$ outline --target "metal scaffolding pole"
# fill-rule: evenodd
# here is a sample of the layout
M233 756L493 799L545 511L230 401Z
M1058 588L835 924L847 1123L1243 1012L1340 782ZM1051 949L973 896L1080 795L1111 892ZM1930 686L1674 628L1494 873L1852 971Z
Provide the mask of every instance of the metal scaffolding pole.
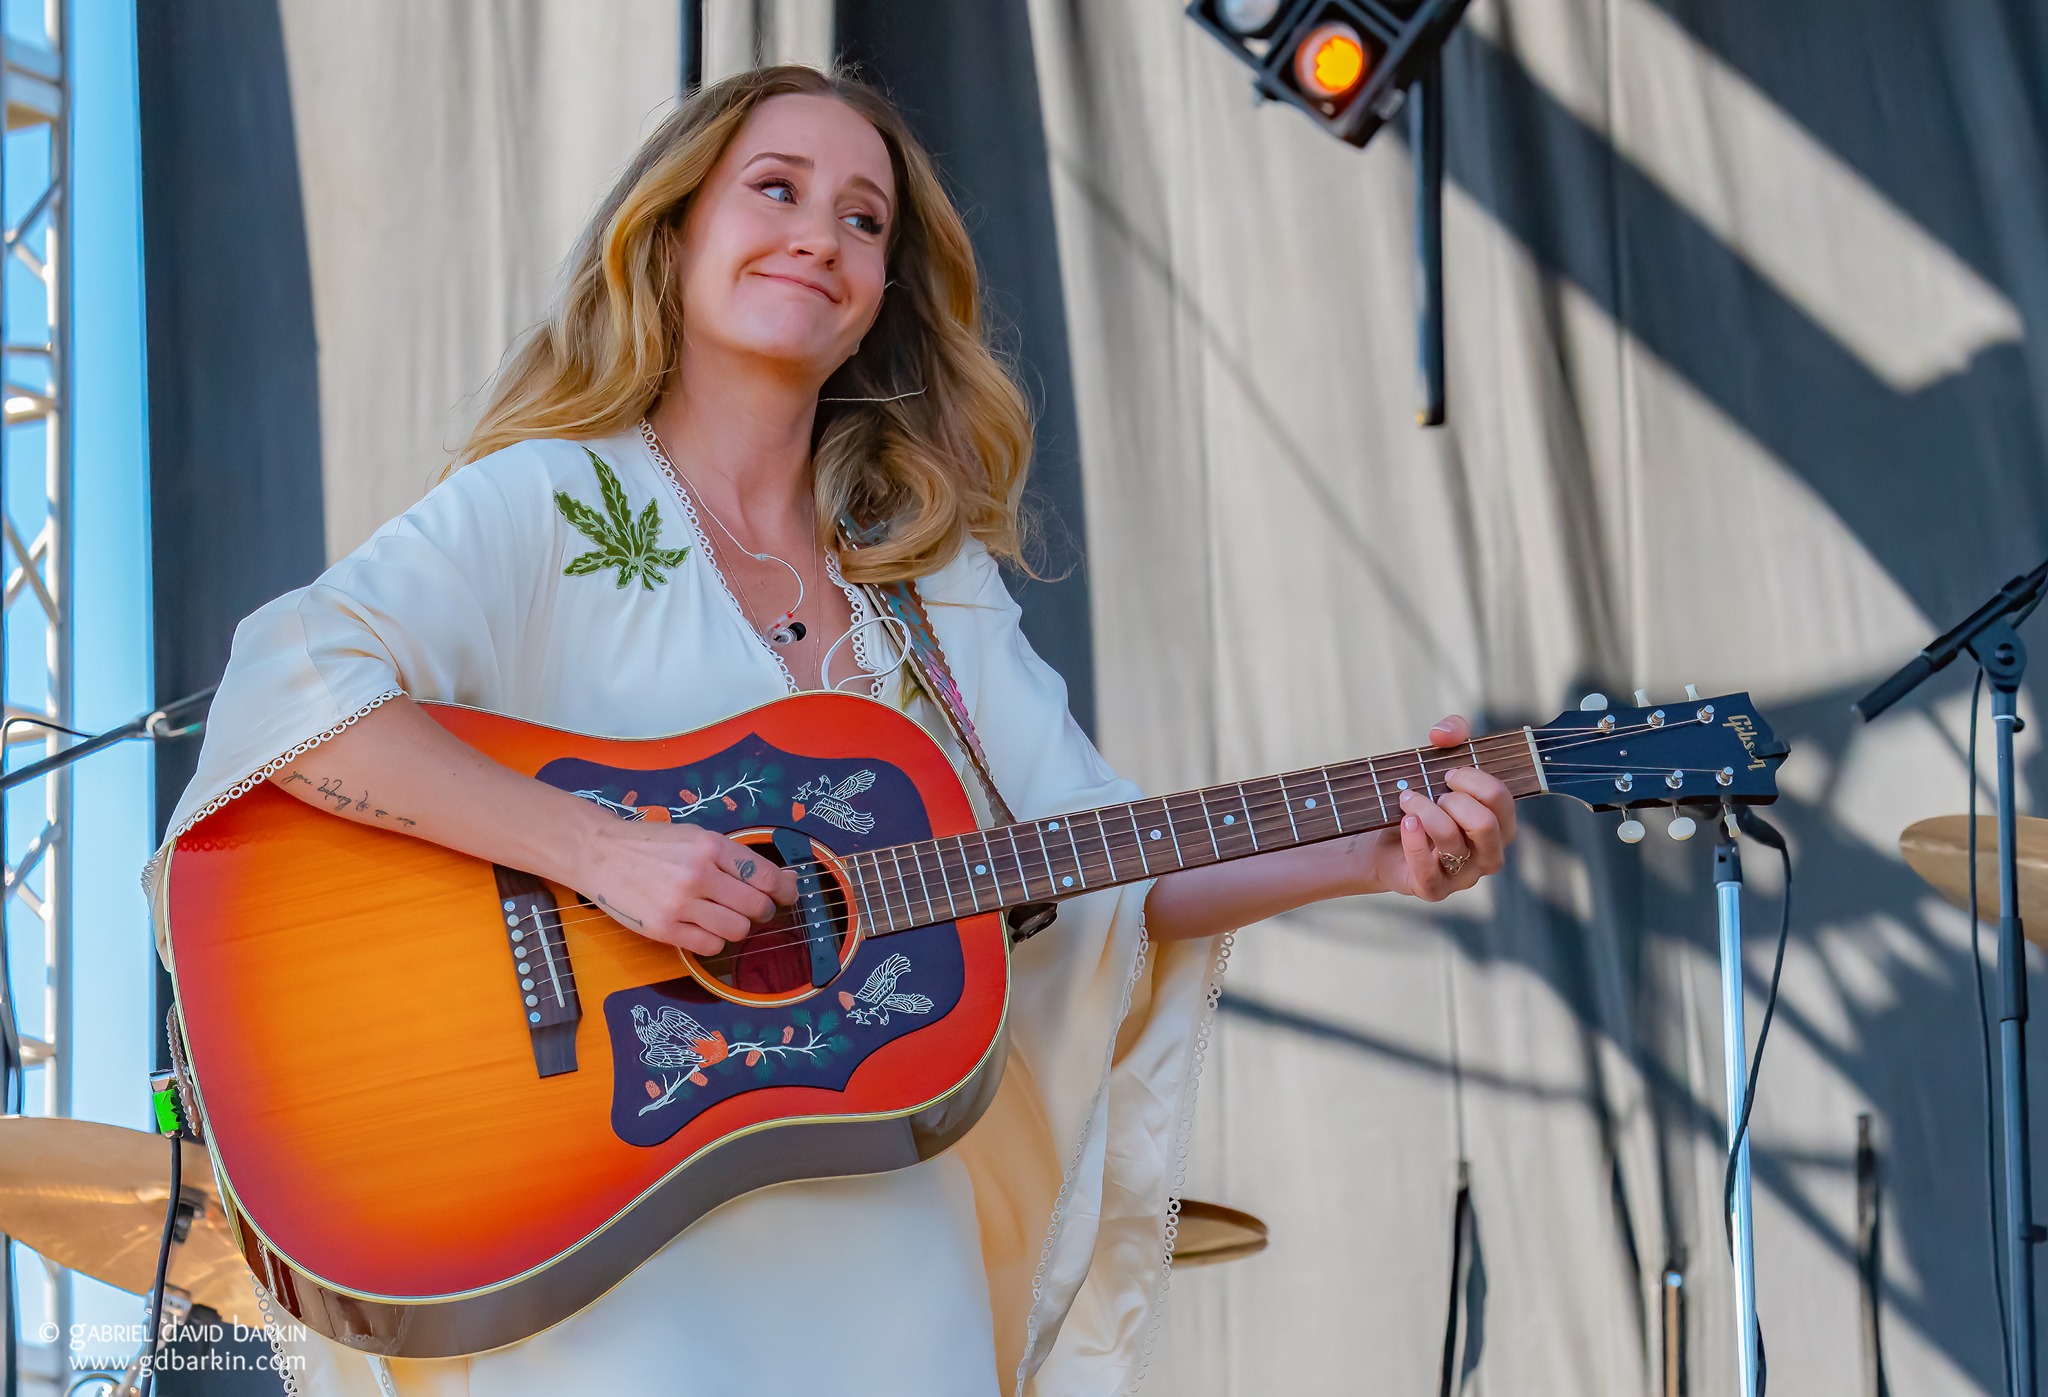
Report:
M0 602L0 759L10 766L54 753L71 722L73 698L70 150L71 85L67 49L69 0L45 0L40 33L17 29L18 15L0 37L0 89L4 89L5 139L0 159L0 210L4 210L5 275L0 275L0 533L4 533L4 602ZM0 1020L0 1067L7 1068L8 1110L64 1116L71 1111L71 781L58 770L0 808L0 848L5 848L0 904L6 959ZM22 1344L24 1389L62 1391L65 1370L61 1338L58 1344ZM69 1329L71 1292L67 1276L47 1270L43 1307L62 1335ZM14 1391L18 1276L10 1269L7 1387Z

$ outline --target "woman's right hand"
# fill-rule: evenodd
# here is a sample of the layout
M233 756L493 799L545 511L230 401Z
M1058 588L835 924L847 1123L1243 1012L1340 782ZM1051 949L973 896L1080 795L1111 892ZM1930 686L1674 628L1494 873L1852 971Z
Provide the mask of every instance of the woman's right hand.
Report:
M507 767L454 737L413 701L400 697L385 703L271 776L275 786L305 802L361 824L408 834L575 889L627 927L650 938L700 954L715 954L795 902L796 877L758 852L696 825L619 819L607 810Z
M570 882L618 922L644 936L702 955L713 955L750 934L796 900L796 875L754 850L720 834L695 826L605 818L596 830L593 852L583 860L590 873Z

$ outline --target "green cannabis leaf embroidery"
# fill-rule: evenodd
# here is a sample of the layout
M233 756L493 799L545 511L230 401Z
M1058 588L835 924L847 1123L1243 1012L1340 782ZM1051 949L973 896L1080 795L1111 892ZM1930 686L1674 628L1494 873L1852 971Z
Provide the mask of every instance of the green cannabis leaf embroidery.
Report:
M661 522L656 500L651 499L635 519L622 486L606 462L585 448L596 471L605 510L604 515L560 490L553 496L561 513L576 529L599 546L572 559L563 570L566 576L588 575L610 567L618 570L616 586L622 589L637 577L646 591L668 581L667 570L682 564L689 548L664 549L657 547Z

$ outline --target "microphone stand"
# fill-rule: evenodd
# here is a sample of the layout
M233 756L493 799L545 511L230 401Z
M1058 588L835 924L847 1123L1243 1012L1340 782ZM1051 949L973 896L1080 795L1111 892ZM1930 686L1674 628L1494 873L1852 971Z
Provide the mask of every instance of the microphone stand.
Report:
M203 719L175 728L169 718L212 699L217 684L136 718L116 728L78 742L52 756L0 776L0 811L4 811L4 792L122 741L138 737L162 740L190 735L203 727ZM0 1234L0 1303L4 1303L4 1344L0 1344L0 1392L13 1397L19 1388L19 1343L15 1268L9 1239ZM13 993L5 964L0 962L0 1109L15 1110L13 1094L25 1069L13 1007ZM11 719L0 725L0 738L14 721L34 723L36 719ZM0 948L5 946L4 929L0 929ZM4 741L0 741L0 759L4 759Z
M196 723L177 728L170 727L169 716L210 700L218 686L211 687L134 719L118 727L83 740L51 756L0 777L0 793L11 789L121 741L146 736L155 739L168 739L187 735L197 730L203 723Z
M1999 924L1997 941L2008 1319L2013 1367L2009 1397L2036 1397L2037 1383L2035 1363L2033 1247L2048 1235L2031 1217L2030 1154L2025 1046L2028 1009L2022 929L2018 898L2013 737L2021 725L2017 701L2028 654L2014 627L2038 605L2048 584L2048 561L2030 573L2015 578L1956 627L1936 639L1913 660L1857 702L1855 708L1867 723L1966 650L1978 660L1992 689L1997 781Z
M1747 1071L1744 1011L1740 897L1744 884L1734 818L1728 813L1715 822L1719 833L1713 859L1718 912L1725 1071L1727 1088L1729 1147L1737 1152L1732 1197L1730 1201L1732 1257L1736 1290L1740 1389L1744 1397L1758 1397L1758 1330L1755 1293L1754 1237L1751 1192L1750 1149L1747 1131L1743 1129Z

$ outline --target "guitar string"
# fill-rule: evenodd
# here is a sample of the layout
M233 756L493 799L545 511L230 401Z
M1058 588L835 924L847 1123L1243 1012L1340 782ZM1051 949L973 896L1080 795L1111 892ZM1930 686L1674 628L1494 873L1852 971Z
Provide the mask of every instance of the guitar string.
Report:
M1239 783L1239 805L1247 811L1249 833L1256 839L1256 819L1284 806L1292 806L1294 797L1286 791L1286 783L1292 777L1311 784L1319 779L1335 800L1337 786L1346 787L1346 797L1364 798L1363 785L1370 780L1375 786L1375 799L1379 797L1378 784L1371 769L1362 777L1355 771L1346 776L1332 777L1327 768L1312 768ZM921 876L915 885L899 868L892 876L873 857L879 850L851 857L868 859L876 890L880 893L881 909L892 925L896 917L888 896L893 893L911 917L916 918L914 894L926 902L928 915L935 914L937 902L930 892L930 879L923 875L920 853L913 853L913 866ZM1390 764L1389 779L1399 779L1392 764L1414 760L1419 773L1427 780L1429 761L1441 757L1445 760L1444 775L1464 764L1459 760L1468 754L1459 748L1476 749L1482 742L1495 753L1526 742L1525 733L1505 732L1467 741L1454 747L1409 749L1401 754L1388 754L1370 759L1369 767L1376 769L1377 763L1384 760ZM1141 867L1149 862L1144 853L1144 841L1133 835L1110 835L1100 812L1079 812L1081 816L1095 815L1098 827L1097 841L1103 848L1103 859L1113 877L1117 874L1117 863L1135 849L1139 851ZM977 909L981 898L974 884L974 876L958 871L947 865L944 851L937 847L947 837L962 843L955 856L963 861L972 857L964 848L964 836L944 836L926 842L940 865L937 874L942 892L953 893L960 890L955 880L963 878L970 901ZM1217 789L1213 787L1200 792L1180 792L1130 803L1124 813L1135 822L1139 807L1157 801L1178 836L1179 813L1170 804L1175 797L1194 795L1201 801L1205 814L1199 825L1200 832L1212 832L1206 817L1206 791ZM536 919L539 925L552 930L583 922L615 920L603 912L594 910L585 916ZM1655 730L1647 723L1629 729L1589 733L1583 728L1565 729L1569 733L1584 734L1587 741L1605 741L1640 731ZM1029 897L1033 895L1025 866L1026 858L1014 848L1008 859L1019 885ZM996 871L985 875L994 881L1001 897L1002 858L994 852L994 842L985 838L985 858ZM778 930L801 931L801 923L784 923L779 918L751 931L749 935ZM1245 786L1263 786L1268 788L1263 799L1247 801L1244 790ZM836 885L828 884L821 891L827 898L844 904L847 900L839 895ZM1584 763L1562 763L1582 773L1600 769ZM1325 837L1336 837L1349 832L1342 829L1342 815L1339 809L1334 813L1340 828ZM983 836L1010 833L1010 827L999 827L993 830L973 832ZM1076 872L1086 878L1086 858L1076 858ZM1357 833L1391 827L1392 821L1382 825L1362 826ZM1713 768L1659 768L1654 771L1676 770L1710 772ZM1046 857L1046 877L1054 876L1055 860ZM813 861L808 865L791 865L800 869L817 870L821 865ZM785 947L766 947L760 953L782 953ZM1681 719L1674 726L1707 721L1703 719ZM640 935L622 926L615 935ZM1552 747L1584 745L1579 742L1557 742ZM540 952L545 960L551 949L544 941ZM948 897L949 910L957 909L957 899ZM1275 785L1281 787L1276 798L1270 787ZM1510 773L1523 776L1534 774L1533 763L1528 773ZM1609 771L1622 771L1619 765L1604 768ZM933 923L915 920L911 925L928 925ZM1057 890L1048 888L1050 895L1057 896ZM1356 767L1357 762L1339 764ZM1033 821L1034 832L1040 822ZM749 954L740 950L735 956ZM1026 828L1021 822L1016 829Z
M901 874L893 884L876 868L878 887L882 890L882 917L867 916L870 926L862 930L862 937L890 935L978 915L994 915L1002 906L982 911L972 877L967 878L967 892L973 904L965 914L958 911L956 902L948 900L948 915L938 913L936 897L930 896L928 881L914 884ZM746 939L770 932L802 933L803 924L778 918L750 931L747 938L727 944L735 949L696 957L714 976L742 960L764 955L792 956L805 950L801 940L749 949ZM829 915L843 919L849 905L867 905L866 897L849 898L838 884L827 884L820 890ZM1121 878L1116 861L1136 847L1137 841L1120 836L1113 842L1103 837L1104 861L1112 875ZM558 928L586 921L615 920L598 911L587 916L560 919L542 924ZM1020 887L1031 893L1020 856L1014 852L1010 860ZM894 892L911 919L901 926L894 925L896 914L887 894ZM592 937L640 936L620 926L615 930L594 929L581 934ZM942 891L956 888L951 870L941 867ZM926 900L926 917L917 916L913 894ZM999 866L990 876L1000 889L1002 870ZM1355 831L1361 833L1391 827L1391 822ZM553 948L543 941L541 955L551 959ZM1055 866L1048 860L1048 874ZM1138 875L1122 881L1137 881ZM1691 768L1700 772L1713 768Z
M1463 765L1463 758L1482 744L1494 755L1516 754L1528 745L1528 733L1538 731L1531 729L1496 733L1445 748L1419 748L1332 764L1353 769L1349 774L1333 777L1328 767L1309 768L1189 791L1171 793L1167 796L1146 798L1128 804L1127 809L1157 801L1165 802L1190 796L1200 799L1208 791L1219 791L1233 785L1238 791L1241 804L1245 804L1244 787L1279 783L1283 790L1277 801L1267 797L1246 807L1248 819L1291 804L1292 798L1285 793L1285 785L1289 780L1320 781L1334 792L1334 783L1350 786L1361 781L1371 782L1378 794L1377 763L1390 763L1387 779L1392 782L1404 779L1400 770L1393 768L1392 763L1415 760L1418 772L1427 784L1432 775L1443 776ZM1636 727L1594 734L1585 741L1609 741L1639 732L1656 730L1652 725L1643 724ZM815 872L830 867L823 862L814 860L785 866L801 872ZM1562 750L1585 743L1559 741L1547 747L1539 743L1539 751ZM1430 772L1429 761L1440 755L1445 759L1445 765L1437 772ZM1563 733L1585 733L1585 728L1547 729ZM996 834L1011 827L999 826L979 833ZM1677 726L1702 720L1688 719L1660 726ZM1362 779L1356 770L1361 763L1368 768ZM1015 828L1024 828L1027 822L1020 822ZM1076 812L1083 816L1096 812ZM926 842L936 845L939 841L935 839ZM1034 827L1040 822L1029 822Z
M1006 834L1010 827L998 827L991 830L939 838L919 843L930 847L940 866L941 890L961 891L960 882L964 881L969 898L978 905L980 897L974 886L974 876L992 877L1001 886L1003 857L995 853L995 840L990 838L985 841L984 859L995 861L995 874L970 875L964 874L964 861L973 858L964 847L965 838ZM909 899L913 892L922 897L928 890L930 880L928 876L913 884L909 875L887 871L874 858L882 849L851 856L865 859L874 876L871 880L859 874L863 882L872 881L882 896L883 906L887 910L888 894L894 893L909 911L914 905ZM1375 778L1371 773L1333 776L1320 768L1301 773L1288 773L1283 777L1269 777L1243 783L1247 786L1279 784L1286 779L1298 776L1303 783L1320 784L1334 797L1339 787L1344 788L1345 798L1365 799L1365 786ZM1078 812L1084 818L1092 814L1096 816L1099 831L1096 842L1104 846L1104 859L1111 867L1135 849L1141 849L1144 842L1132 835L1110 834L1108 825L1099 812ZM1246 800L1242 793L1237 804L1247 811L1249 820L1267 817L1283 806L1292 806L1295 796L1283 790L1275 799L1275 793L1269 790L1264 799ZM1143 812L1135 808L1157 801L1178 833L1184 811L1174 809L1170 802L1177 796L1198 793L1188 792L1133 803L1125 812L1129 818ZM1029 892L1029 885L1023 866L1025 861L1014 849L1006 861L1012 865L1018 884ZM952 839L961 844L954 857L963 861L959 870L947 865L945 852L938 846L946 839ZM609 919L605 913L594 911L583 917L559 917L547 925L564 926L580 922ZM1466 755L1451 748L1418 750L1413 754L1433 758L1440 755L1453 759ZM1382 825L1361 825L1355 832L1341 829L1342 815L1340 810L1336 816L1340 828L1326 837L1390 827L1393 822ZM821 866L813 862L790 866L811 871ZM1533 766L1528 772L1509 772L1510 777L1526 777L1533 774ZM919 867L923 855L913 852L913 868ZM1386 778L1391 781L1401 779L1391 766ZM1498 747L1504 738L1480 739ZM1462 764L1452 759L1444 768L1446 772ZM1207 833L1207 822L1197 822L1200 829ZM775 921L764 925L763 930L779 926ZM1380 800L1377 784L1373 797L1376 803ZM936 898L929 898L930 907L936 908ZM1036 834L1039 822L1034 820L1031 827ZM1076 868L1085 874L1084 860ZM1053 868L1053 861L1047 860L1048 872ZM1141 866L1148 861L1141 855ZM1423 764L1418 760L1418 775ZM1016 828L1026 828L1021 822Z
M995 853L995 840L987 839L982 857L996 867L993 874L968 875L964 871L964 861L974 857L965 850L965 838L1009 833L1009 827L999 827L993 830L975 832L971 835L944 836L919 843L931 847L932 856L940 863L937 874L942 892L957 892L962 890L960 884L964 881L966 892L972 903L978 907L981 894L975 889L975 876L989 877L995 882L999 891L1004 873L1004 857ZM929 895L930 876L922 876L913 884L910 876L898 870L892 874L877 862L874 856L883 851L877 850L851 856L868 860L867 866L874 873L871 880L857 873L863 882L872 881L880 895L882 909L892 922L895 914L890 904L890 894L895 894L895 900L903 903L906 911L915 916L913 894L926 900L929 911L936 911L937 899ZM1103 860L1113 874L1117 863L1135 849L1139 850L1141 867L1150 861L1143 854L1144 841L1132 836L1119 833L1112 835L1100 812L1079 812L1082 818L1095 814L1098 826L1097 843L1103 846ZM1265 799L1245 800L1241 792L1238 804L1247 811L1250 820L1266 817L1284 805L1292 807L1294 796L1284 791L1284 787L1278 798L1269 790ZM1333 796L1339 785L1345 787L1345 797L1364 799L1364 782L1374 779L1370 774L1361 779L1355 772L1349 776L1331 778L1326 771L1317 771L1316 775L1322 776L1325 787ZM1157 801L1178 836L1182 815L1187 812L1175 810L1171 803L1173 795L1132 803L1126 810L1126 816L1135 820L1135 816L1143 812L1136 808ZM1014 849L1007 859L1018 882L1028 896L1032 895L1028 876L1025 869L1026 858ZM543 924L556 928L582 922L611 919L605 913L594 911L583 917L558 917ZM948 866L946 852L938 846L946 839L954 839L960 846L953 856L962 862L959 867ZM1419 749L1411 755L1433 757L1441 754L1447 757L1463 756L1454 749L1439 749ZM1267 777L1243 784L1268 786L1284 783L1286 777ZM791 924L786 928L778 920L763 925L759 930L783 929L800 929L800 924ZM1565 764L1574 768L1577 774L1603 770L1584 763ZM1323 837L1329 838L1352 832L1341 829L1342 815L1340 810L1335 813L1340 828ZM1712 768L1659 768L1655 771L1681 770L1705 773L1716 770ZM913 868L922 874L922 853L913 852ZM1391 826L1391 821L1383 825L1360 825L1359 833ZM1076 860L1076 872L1083 874L1085 886L1086 858ZM1048 856L1046 860L1047 876L1052 876L1057 862ZM1205 819L1198 821L1198 830L1209 833L1209 822ZM1316 777L1301 772L1301 780L1312 783ZM821 865L812 863L793 867L815 869ZM1511 777L1533 775L1533 765L1531 771L1524 773L1510 773ZM1603 768L1615 772L1623 770L1619 765ZM1500 738L1480 739L1498 745ZM949 908L957 907L957 899L949 899ZM1456 769L1457 763L1451 763L1444 770ZM1037 832L1036 826L1041 823L1034 821L1032 831ZM1052 895L1057 896L1057 890L1048 889ZM1380 797L1376 789L1375 800ZM1201 802L1206 809L1206 799ZM1016 828L1026 828L1020 823ZM1656 773L1646 772L1646 776Z
M1007 856L996 853L997 841L992 837L1006 833L1011 827L997 827L991 830L966 832L919 843L930 847L942 867L928 874L923 882L912 882L913 874L891 873L874 861L874 856L888 849L865 851L852 857L868 860L863 866L872 876L857 874L863 881L873 885L879 893L882 908L892 922L896 913L889 906L891 895L914 915L915 900L927 900L931 909L937 909L937 896L924 897L933 878L939 881L939 891L965 892L977 910L981 897L976 884L977 877L988 877L1000 887L1006 878L1013 878L1030 895L1030 885L1024 870L1025 857L1014 850ZM1126 862L1133 851L1140 850L1146 841L1131 834L1112 833L1107 823L1098 819L1099 832L1094 840L1104 851L1101 857L1105 868L1114 876L1118 876L1118 865ZM961 847L954 856L961 861L957 867L946 867L944 852L935 847L947 839L959 841L988 835L987 850L980 857L994 869L993 873L977 875L965 874L966 862L974 857ZM1346 796L1362 801L1378 798L1369 789L1369 777L1337 778L1328 785L1330 791L1344 790ZM604 912L594 910L581 916L558 916L552 919L542 918L539 925L552 929L596 921L616 921ZM1283 800L1270 799L1239 802L1240 807L1248 810L1253 821L1293 803L1291 796ZM1340 828L1322 837L1333 838L1355 833L1366 833L1392 827L1395 821L1380 823L1360 823L1355 829L1347 830ZM749 934L775 930L802 930L800 923L783 923L779 917ZM1167 806L1166 812L1177 828L1186 811L1175 811ZM640 935L622 927L617 933L589 932L585 935ZM829 898L839 892L838 884L832 883L821 889ZM1085 874L1087 861L1095 856L1092 852L1077 863L1077 871ZM1035 829L1037 822L1030 826L1019 824L1016 829ZM1533 768L1528 772L1509 774L1524 777L1533 774ZM1056 865L1049 859L1046 864L1049 873ZM913 869L917 866L919 856L913 855ZM1084 817L1098 812L1078 812ZM1367 822L1371 807L1365 806ZM1140 866L1147 862L1141 853ZM765 948L772 953L782 948ZM1151 801L1134 802L1143 806ZM977 915L979 911L970 911L967 915ZM1448 753L1452 749L1434 749ZM1156 798L1163 803L1170 798ZM1277 778L1260 778L1269 782ZM1255 832L1248 823L1248 832ZM1257 852L1255 848L1244 853ZM912 925L933 924L921 922ZM860 898L864 902L874 899ZM521 921L534 921L529 917Z
M1210 792L1257 787L1271 787L1283 781L1326 788L1334 799L1340 790L1348 797L1364 799L1377 788L1393 790L1397 781L1411 779L1400 770L1391 768L1376 775L1371 772L1338 775L1317 767L1275 776L1248 779L1241 783L1226 783L1222 786L1204 788L1199 791L1174 792L1166 796L1145 798L1122 807L1105 807L1100 811L1080 811L1071 815L1049 816L1028 822L1019 822L1013 826L997 826L893 846L860 852L846 857L871 860L880 854L917 845L932 847L937 854L936 846L944 841L986 837L992 841L1012 830L1036 832L1047 820L1098 817L1098 824L1103 823L1100 817L1121 810L1133 815L1140 813L1139 808L1157 803L1163 806L1172 801L1195 798L1199 801ZM1295 796L1288 793L1276 793L1268 789L1255 797L1247 790L1240 790L1240 799L1230 802L1233 808L1225 811L1225 815L1233 815L1242 809L1253 820L1294 805ZM784 866L800 872L829 871L830 865L822 861L812 860ZM1129 835L1116 834L1120 848L1126 850L1137 847L1140 841ZM1439 777L1467 763L1451 762L1438 771L1432 771L1427 775ZM1433 749L1430 754L1463 757L1464 753L1448 749ZM1178 827L1185 810L1174 811L1168 806L1168 812ZM1528 772L1511 772L1510 775L1524 777L1534 774L1533 765ZM1342 830L1338 833L1369 832L1362 823L1357 831ZM878 868L878 875L885 879L892 876ZM1393 756L1372 759L1394 761ZM1310 790L1309 795L1314 798L1319 792ZM1206 829L1205 825L1198 824L1197 829ZM1219 795L1218 800L1229 799Z
M968 862L976 857L963 848L954 855L961 862L948 868L943 851L933 850L941 865L937 870L928 870L924 881L913 881L915 873L891 873L872 861L873 850L855 857L868 859L864 873L855 875L864 885L874 888L873 895L858 895L853 900L865 906L876 903L882 916L869 916L871 922L887 919L893 931L955 919L946 917L914 921L899 929L892 925L897 915L892 904L899 904L914 917L916 904L922 900L934 914L946 892L965 895L971 907L964 915L978 915L983 894L979 879L989 879L999 890L1011 879L1030 896L1034 896L1024 865L1028 857L1014 850L1007 855L996 853L997 841L990 839L987 851L979 856L993 872L978 875L965 872ZM1089 864L1099 858L1102 869L1119 881L1136 881L1143 873L1124 878L1122 870L1146 841L1129 834L1113 833L1105 822L1092 842L1104 851L1098 856L1092 849L1076 863L1076 871L1086 877ZM520 922L550 930L592 922L617 921L602 911L593 910L580 916L524 917ZM786 912L748 933L752 935L775 930L802 931L802 923L782 920ZM1381 823L1360 823L1355 829L1331 831L1324 839L1391 828L1396 821ZM843 906L849 901L836 881L821 888L821 894ZM1002 833L1006 826L993 830L943 837L927 843L935 845L946 839L960 840ZM641 935L622 926L616 932L596 929L582 934L590 936ZM1270 802L1255 802L1250 807L1258 815L1268 815L1280 805ZM1053 876L1057 866L1053 860L1046 861L1047 876ZM1370 798L1365 790L1354 792L1361 801ZM949 910L959 905L957 897L946 904ZM1258 852L1255 846L1237 857ZM1142 868L1147 861L1141 853L1139 863ZM782 948L770 946L769 953Z
M1521 756L1526 749L1526 740L1520 731L1490 735L1446 748L1416 749L1331 765L1352 768L1347 774L1333 773L1329 767L1309 768L1189 791L1174 792L1129 803L1126 809L1192 797L1199 801L1206 793L1238 789L1242 805L1245 788L1302 783L1324 784L1334 792L1337 786L1362 790L1367 784L1390 786L1405 778L1405 761L1416 761L1416 771L1426 782L1466 765L1467 749L1485 744L1489 756ZM1283 792L1276 799L1268 788L1263 795L1249 802L1248 814L1255 818L1292 804L1293 797ZM830 866L815 860L785 866L801 872L821 870ZM998 826L971 834L999 835L1010 826ZM1036 828L1042 821L1018 822L1016 829ZM1432 770L1429 763L1442 756L1445 765ZM912 842L937 844L939 840L964 836L941 836L933 840ZM1389 764L1384 774L1378 770L1381 762ZM1074 812L1082 818L1099 812ZM852 857L865 857L881 851L869 851ZM1356 769L1363 764L1369 769L1362 773Z

